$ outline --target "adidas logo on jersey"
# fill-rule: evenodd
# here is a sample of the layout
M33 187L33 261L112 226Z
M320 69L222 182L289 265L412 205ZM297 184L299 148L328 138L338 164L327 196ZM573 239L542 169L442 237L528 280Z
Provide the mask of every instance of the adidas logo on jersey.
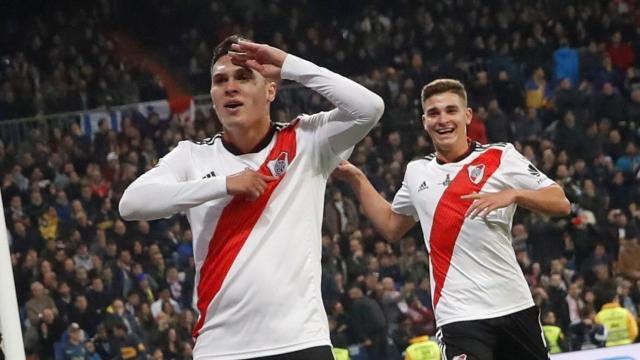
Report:
M530 164L528 166L528 172L532 175L537 177L541 176L540 172L534 165Z
M216 176L214 171L212 171L206 175L202 177L203 179L208 178L214 177Z
M423 190L425 190L429 188L426 182L427 181L423 181L420 185L418 189L418 193L419 192Z

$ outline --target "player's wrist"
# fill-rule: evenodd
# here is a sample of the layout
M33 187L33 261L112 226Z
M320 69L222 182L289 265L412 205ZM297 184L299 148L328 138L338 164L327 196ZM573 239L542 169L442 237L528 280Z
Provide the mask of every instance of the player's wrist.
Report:
M516 204L517 205L521 205L522 200L523 202L524 196L523 191L519 189L511 189L512 197L512 203Z
M351 173L347 180L349 184L353 186L362 184L366 179L366 177L363 172L358 169L358 170Z

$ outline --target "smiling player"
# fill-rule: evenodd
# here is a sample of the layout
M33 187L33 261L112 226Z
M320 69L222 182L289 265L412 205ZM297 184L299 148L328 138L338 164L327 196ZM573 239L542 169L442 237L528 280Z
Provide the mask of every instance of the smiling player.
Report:
M467 105L466 91L459 81L441 78L428 84L422 89L423 126L433 141L436 153L409 163L402 185L391 205L379 194L359 169L345 161L333 173L350 184L361 202L366 215L387 239L396 240L406 233L416 222L420 221L429 253L433 303L438 329L437 334L445 359L549 359L539 320L539 314L512 249L510 231L516 206L521 206L541 213L562 215L570 213L570 205L561 187L540 172L509 144L480 145L467 139L466 126L471 122L472 111Z

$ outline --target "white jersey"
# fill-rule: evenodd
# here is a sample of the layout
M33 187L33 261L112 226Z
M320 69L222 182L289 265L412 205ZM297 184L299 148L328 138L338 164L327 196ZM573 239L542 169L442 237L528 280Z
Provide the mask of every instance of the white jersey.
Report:
M288 55L282 69L282 77L297 81L319 92L336 105L336 109L308 116L301 116L290 124L277 124L261 149L254 153L235 155L220 134L199 144L184 140L160 161L158 166L144 174L127 189L120 204L121 215L128 219L153 219L167 216L180 211L186 212L194 237L196 304L200 314L194 333L196 340L194 359L243 359L275 355L330 344L328 325L321 294L321 228L326 180L341 158L347 157L354 144L364 137L381 116L384 106L381 98L354 82L292 55ZM247 168L278 177L255 202L226 195L226 176L240 172Z
M530 291L515 257L510 235L515 204L491 212L485 219L478 217L471 219L464 216L473 201L459 198L472 192L491 193L509 189L538 189L554 185L553 181L539 171L510 144L503 143L483 146L472 142L470 152L460 161L449 163L441 163L432 155L409 163L401 189L397 192L392 205L393 211L400 214L409 215L420 221L430 258L431 287L434 310L438 326L454 322L498 317L522 310L534 305Z

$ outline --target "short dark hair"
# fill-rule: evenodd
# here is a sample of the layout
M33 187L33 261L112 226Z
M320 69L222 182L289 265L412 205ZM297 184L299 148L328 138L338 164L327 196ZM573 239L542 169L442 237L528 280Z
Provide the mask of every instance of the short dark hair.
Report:
M446 79L438 79L431 82L424 86L421 93L421 102L423 105L425 101L432 96L448 92L451 92L459 96L464 100L465 107L467 103L467 94L463 84L459 81L454 79Z
M211 62L210 71L211 73L215 64L222 56L227 55L230 50L232 45L237 43L241 40L246 41L251 41L248 39L238 34L235 34L228 37L221 42L214 48Z
M616 297L618 296L617 291L617 287L616 283L610 280L605 283L602 289L602 299L606 302L611 302L615 301Z

